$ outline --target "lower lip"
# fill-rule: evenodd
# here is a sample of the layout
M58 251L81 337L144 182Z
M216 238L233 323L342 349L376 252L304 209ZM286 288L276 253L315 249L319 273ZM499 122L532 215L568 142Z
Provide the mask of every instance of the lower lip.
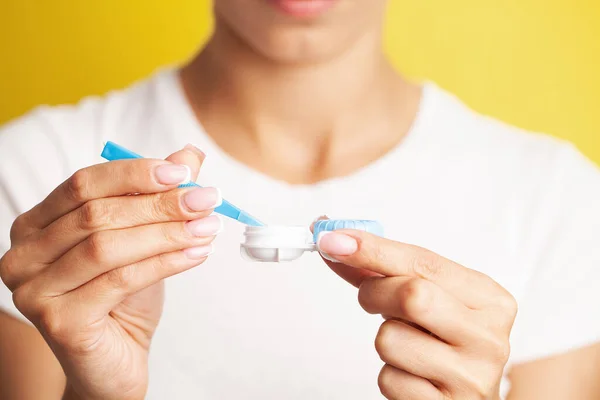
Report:
M296 17L313 17L321 15L333 6L336 0L270 0L271 5L272 4L283 13Z

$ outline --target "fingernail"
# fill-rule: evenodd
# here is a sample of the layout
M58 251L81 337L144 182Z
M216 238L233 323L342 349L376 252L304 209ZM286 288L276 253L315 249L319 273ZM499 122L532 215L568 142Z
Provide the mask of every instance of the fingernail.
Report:
M322 232L318 234L317 246L318 248L325 258L329 259L338 256L348 256L354 254L358 249L358 242L353 238L344 234L333 232Z
M213 244L208 244L210 245L188 248L183 250L186 257L190 259L197 260L202 259L208 256L214 252L214 248Z
M222 204L222 199L220 189L207 187L205 188L197 188L188 192L184 195L183 202L188 209L195 212L207 210L215 208Z
M191 179L191 172L190 168L186 165L168 164L157 166L154 172L157 181L164 185L171 185L189 183Z
M192 221L186 223L186 227L191 234L197 237L205 237L214 236L218 234L222 231L223 227L223 223L221 218L217 215L212 215L207 217Z
M183 147L197 154L203 158L206 158L206 154L197 146L190 143Z

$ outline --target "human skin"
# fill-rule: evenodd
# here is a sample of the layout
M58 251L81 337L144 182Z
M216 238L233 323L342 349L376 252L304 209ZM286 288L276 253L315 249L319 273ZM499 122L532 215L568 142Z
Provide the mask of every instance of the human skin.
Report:
M54 353L67 377L68 388L66 397L92 399L138 399L144 397L147 386L147 357L152 336L160 318L163 300L163 279L201 264L211 252L214 236L220 229L220 218L209 215L220 200L218 191L213 188L173 190L187 178L196 177L204 155L191 145L169 157L169 161L143 159L101 164L80 170L62 184L37 206L16 219L11 232L12 247L0 260L0 277L13 293L15 305L37 328Z
M392 68L381 50L381 33L386 0L337 0L333 6L311 17L292 15L270 0L215 0L216 31L205 48L181 71L181 80L189 101L206 130L223 150L248 166L285 182L307 184L348 174L368 164L398 145L408 132L418 110L421 88L405 79ZM373 351L378 351L385 365L379 381L383 394L389 398L418 399L444 395L448 398L497 398L497 387L507 354L507 339L515 307L513 298L489 278L454 263L428 251L351 232L322 237L319 247L341 262L328 265L343 278L359 287L360 302L367 312L386 315ZM147 345L161 305L158 301L139 323L141 334L117 342L132 351L132 367L121 381L112 381L112 353L106 359L74 355L68 349L74 345L54 338L68 335L44 334L45 324L56 334L70 326L68 321L38 324L46 342L32 329L3 315L3 322L12 328L0 330L1 365L9 365L14 358L25 361L0 375L0 387L14 398L56 399L63 395L64 383L54 384L64 369L68 383L65 398L142 398L146 388ZM598 345L550 358L516 366L509 372L513 383L510 400L595 399L600 393L593 371L600 359ZM24 250L11 251L2 261L7 272L17 265L28 265ZM187 150L168 159L177 164L188 164L196 174L200 162ZM19 248L30 228L25 217L18 219L14 244ZM427 359L452 360L452 366L420 363L422 353ZM27 309L36 293L18 295L20 308ZM463 333L473 340L473 345L454 340ZM119 252L126 258L137 246L131 244ZM107 166L105 173L118 175L116 164ZM27 338L22 349L11 345L19 338ZM496 295L482 300L481 292L489 289ZM464 319L465 324L451 324L449 318ZM29 383L42 380L39 392ZM102 270L106 260L91 262ZM188 267L182 264L169 272L180 272ZM135 175L148 172L141 165ZM167 191L165 187L153 187L151 191ZM37 322L35 313L25 313ZM158 290L159 283L147 290ZM202 218L187 214L184 218ZM163 240L158 233L154 240Z

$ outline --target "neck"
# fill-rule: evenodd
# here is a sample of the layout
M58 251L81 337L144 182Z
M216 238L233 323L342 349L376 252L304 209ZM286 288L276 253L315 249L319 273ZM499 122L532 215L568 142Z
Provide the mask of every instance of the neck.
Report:
M215 32L205 49L182 71L182 80L191 103L203 125L218 144L233 156L249 164L257 164L248 157L248 149L262 157L272 158L274 163L290 162L290 170L313 166L315 170L324 171L324 165L346 157L367 144L378 143L363 164L377 158L399 142L408 129L416 112L409 104L410 97L415 95L415 89L396 74L382 53L379 29L366 33L347 50L328 59L307 63L284 63L271 60L252 49L224 24L218 22ZM266 154L267 149L287 149L294 149L293 156L280 151ZM301 177L300 181L312 181L322 179L326 176ZM257 168L272 170L272 166L252 165ZM327 176L344 173L322 172ZM278 162L275 153L282 157ZM237 140L230 140L233 134Z

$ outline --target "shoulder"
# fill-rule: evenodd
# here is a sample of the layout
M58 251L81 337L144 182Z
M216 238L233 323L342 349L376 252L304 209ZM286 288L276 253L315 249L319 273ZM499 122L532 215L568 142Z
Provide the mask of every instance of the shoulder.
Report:
M32 195L46 194L76 170L95 163L102 162L99 156L104 142L110 140L125 142L139 141L143 142L154 117L162 106L161 102L169 102L162 94L174 75L174 71L161 71L148 79L137 82L125 89L112 91L102 96L92 96L84 98L75 104L55 106L39 106L20 117L0 126L0 157L3 167L0 171L0 184L10 189L10 194L18 197L19 204L23 204L23 199L41 200ZM30 186L39 186L39 188L22 188L20 182L28 182Z
M532 173L548 172L548 168L578 152L574 146L568 142L541 132L527 130L509 124L493 117L477 112L459 98L434 84L427 84L426 89L430 104L430 118L434 119L432 132L439 147L445 149L449 157L461 158L468 162L478 163L493 170L500 169L506 174L519 174L521 177L526 170Z
M171 84L175 73L171 70L163 70L146 79L141 80L124 89L111 91L102 96L89 96L82 99L75 104L54 106L39 106L22 116L11 121L0 127L0 149L7 151L26 147L43 148L49 151L54 148L83 150L90 147L91 142L101 146L103 141L125 136L135 128L149 121L164 101L166 87Z
M430 139L427 145L435 148L436 154L446 166L460 168L467 176L482 179L487 177L489 182L481 182L483 186L492 185L499 190L509 191L514 194L535 196L556 187L573 176L585 176L589 179L597 181L600 177L598 167L577 149L572 143L541 132L530 131L516 127L492 117L476 112L457 97L433 84L427 84L426 88L427 110L423 111L428 119L426 136Z

